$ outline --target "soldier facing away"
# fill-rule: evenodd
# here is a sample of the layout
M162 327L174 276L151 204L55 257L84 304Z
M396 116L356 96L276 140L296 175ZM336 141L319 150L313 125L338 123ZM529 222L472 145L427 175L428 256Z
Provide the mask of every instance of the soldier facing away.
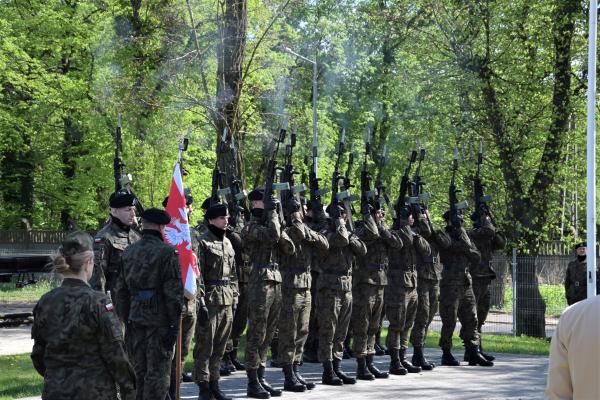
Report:
M121 267L116 286L118 299L116 306L119 317L126 326L126 338L127 351L135 369L136 374L137 400L153 399L164 399L167 395L170 384L170 373L175 343L177 339L183 303L183 289L179 259L176 250L163 242L162 232L171 219L166 211L152 207L142 213L142 238L124 251L121 260Z
M111 300L104 294L91 288L86 282L91 278L94 266L93 262L92 239L86 232L75 232L68 235L64 240L58 254L53 261L53 271L61 274L64 278L62 286L43 295L33 310L34 320L31 333L34 344L31 357L35 369L44 377L42 399L88 399L113 400L117 398L117 389L122 400L135 400L135 374L126 356L120 322L114 313Z
M111 215L110 220L105 226L96 233L94 241L94 273L90 281L90 286L96 290L114 292L119 269L121 255L126 248L140 239L140 234L133 227L136 223L134 202L135 198L131 194L124 192L115 192L110 197L109 202ZM116 295L112 297L116 300Z
M220 365L231 330L233 317L232 308L237 301L237 295L235 263L235 254L232 244L226 236L228 221L228 213L227 206L223 204L214 204L206 210L207 231L200 237L198 253L200 270L202 279L199 294L198 318L195 335L194 362L194 378L199 387L199 400L226 400L230 399L219 389Z

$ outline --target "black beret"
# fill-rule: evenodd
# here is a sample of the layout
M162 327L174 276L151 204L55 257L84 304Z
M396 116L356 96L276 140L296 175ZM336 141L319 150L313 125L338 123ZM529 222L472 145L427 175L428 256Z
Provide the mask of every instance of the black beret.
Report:
M185 197L186 201L186 205L190 206L193 202L193 199L191 195L186 195ZM170 196L166 196L162 203L163 207L165 207L165 209L168 203L169 197Z
M211 200L210 196L209 198L206 198L201 205L201 209L206 210L210 207Z
M209 208L208 209L205 214L206 219L210 220L219 217L227 216L228 214L228 210L226 205L221 203L218 203L213 205Z
M263 200L264 196L264 190L262 189L258 189L258 188L253 190L248 194L248 198L250 201L254 201Z
M581 247L587 247L587 242L585 241L578 243L574 245L574 248L575 250Z
M67 235L62 242L59 251L64 256L70 256L87 251L93 251L93 242L92 238L88 233L80 231L75 231Z
M160 225L166 225L170 223L171 219L170 215L166 211L162 209L155 208L151 208L146 210L142 213L141 218L146 221Z
M119 191L121 192L115 192L110 196L109 200L109 204L111 208L117 208L130 207L134 205L135 197L129 193Z

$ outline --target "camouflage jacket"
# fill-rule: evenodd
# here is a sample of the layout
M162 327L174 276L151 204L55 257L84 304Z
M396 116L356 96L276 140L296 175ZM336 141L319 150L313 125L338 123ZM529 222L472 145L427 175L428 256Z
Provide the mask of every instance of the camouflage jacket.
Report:
M127 227L114 217L111 217L111 221L96 233L94 241L94 271L89 283L92 288L101 291L113 291L114 289L119 269L121 255L126 248L133 243L137 242L141 237L139 233L134 229Z
M441 285L471 285L471 277L469 271L469 266L473 263L478 263L481 257L479 252L475 246L471 241L466 231L462 227L454 232L452 227L448 226L445 231L451 239L451 243L449 247L445 249L440 249L441 260L443 267Z
M451 243L450 236L445 232L441 230L435 230L428 218L424 222L419 218L419 233L428 241L430 248L430 254L425 256L418 254L417 261L418 279L423 279L433 281L439 281L441 278L443 268L441 262L439 251L449 247ZM423 224L427 224L428 229L423 229Z
M483 215L480 219L480 226L472 229L469 233L471 239L481 254L481 259L479 263L470 265L470 273L473 279L496 279L496 274L490 264L494 251L504 248L506 244L506 240L504 236L497 232L489 216Z
M388 284L391 288L399 287L412 288L417 286L417 262L418 256L427 256L431 253L429 244L421 235L417 233L408 225L404 225L398 230L392 232L397 234L402 240L403 246L399 248L389 247L389 264L387 272Z
M346 225L339 219L330 222L330 228L320 232L325 235L329 243L329 247L327 251L322 251L320 257L321 271L317 285L318 290L324 288L349 292L352 290L352 276L355 257L361 257L366 255L367 251L366 245L353 233L349 232Z
M281 258L281 264L282 284L283 288L311 289L311 269L313 262L315 252L327 251L329 245L325 236L320 233L314 231L303 222L300 213L294 213L291 217L291 225L285 229L285 233L290 237L294 244L295 250L294 254L283 254Z
M244 247L241 233L245 225L245 221L240 213L239 217L234 226L227 232L227 236L230 240L233 246L235 252L236 270L238 284L244 284L248 282L251 270L252 269L248 253Z
M231 242L226 236L222 238L218 236L217 230L213 227L209 226L207 230L200 238L199 250L198 257L201 280L199 296L204 298L204 303L208 305L228 306L237 301L237 279L235 265L235 253Z
M174 248L164 243L160 232L153 230L144 230L141 240L128 247L123 253L121 260L121 267L117 282L117 296L116 307L119 316L124 323L132 322L142 326L163 326L178 325L184 300L181 272L178 255Z
M246 250L252 263L252 268L249 279L249 283L257 283L263 281L268 281L281 282L282 280L279 269L280 253L292 254L295 251L293 243L286 233L282 232L277 212L273 210L266 211L266 223L263 223L261 218L252 216L250 221L242 229L241 236Z
M358 257L357 267L354 273L355 283L366 283L374 285L388 285L386 273L389 263L389 248L402 248L402 241L398 235L389 231L384 222L376 224L372 216L368 215L363 217L363 223L357 223L356 232L358 236L365 244L367 248L366 255Z
M587 299L587 264L586 260L580 261L577 259L570 262L567 268L564 285L565 287L565 295L569 306L579 301ZM600 259L596 259L597 270L596 271L597 277L600 277ZM600 293L600 279L597 279L596 286L596 293Z
M135 399L135 373L126 356L120 323L113 311L113 306L107 296L93 289L82 280L65 278L61 286L43 295L33 310L34 320L31 332L34 342L31 358L35 368L44 378L43 399L88 399L113 400L117 398L117 385L121 393L121 399Z

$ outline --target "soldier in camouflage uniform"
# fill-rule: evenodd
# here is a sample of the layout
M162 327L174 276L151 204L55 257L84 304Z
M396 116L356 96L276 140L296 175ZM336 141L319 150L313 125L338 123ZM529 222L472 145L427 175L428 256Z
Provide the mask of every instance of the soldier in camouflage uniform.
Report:
M408 345L408 335L414 321L417 309L417 275L416 264L418 256L427 256L431 253L429 243L418 233L425 230L425 235L429 234L429 229L424 216L419 216L418 227L417 227L409 206L405 206L401 208L394 231L401 239L404 246L389 249L389 264L387 272L388 285L385 291L385 312L389 322L386 344L389 350L391 360L389 372L395 375L404 375L408 372L413 373L421 372L421 367L411 365L406 359L405 355Z
M116 305L119 316L126 327L126 338L127 351L136 371L137 400L163 399L167 396L170 384L170 373L175 344L178 334L184 298L180 265L176 250L163 242L162 232L171 219L167 211L151 208L142 213L142 238L124 251L121 258L121 266L116 285L118 298Z
M249 309L249 318L245 360L245 367L248 378L247 395L254 398L268 398L272 396L281 396L281 390L275 389L264 379L264 375L267 351L278 322L281 303L281 275L279 269L280 251L291 255L294 251L293 243L286 234L282 232L277 211L278 204L273 199L269 199L265 205L263 201L263 191L255 189L247 196L252 203L252 217L248 224L243 228L241 236L252 261L252 269L248 286L248 302L253 305Z
M496 279L496 274L491 267L491 261L494 251L501 249L506 245L506 240L504 236L496 231L489 215L482 213L474 213L470 216L473 223L473 228L469 233L470 238L481 254L481 261L477 264L472 264L470 268L470 273L473 280L473 291L475 296L477 307L478 331L480 335L480 353L490 361L494 361L494 357L483 352L481 345L481 337L482 327L486 320L488 315L491 303L490 287L492 279ZM465 361L468 361L468 353L465 353Z
M480 253L469 238L463 226L462 215L459 215L459 226L451 224L450 212L445 212L444 217L447 223L446 230L451 239L451 243L448 248L440 250L441 259L443 266L439 310L442 321L442 328L439 344L443 352L442 365L455 366L461 365L451 353L452 339L457 317L462 324L461 337L470 356L469 365L493 366L493 362L486 360L479 352L479 335L477 328L476 303L472 288L471 277L469 273L469 266L473 263L478 263L480 259Z
M214 204L206 211L207 230L200 238L198 254L201 274L201 283L199 293L199 303L198 318L195 335L194 362L194 378L199 387L199 399L204 400L226 400L230 399L219 389L220 365L231 330L233 318L232 307L237 301L237 289L235 263L235 254L232 244L226 236L228 221L228 213L227 206L223 204Z
M434 363L428 361L425 357L423 351L428 328L438 310L440 290L439 283L441 278L442 266L440 260L439 253L440 249L444 249L450 246L451 240L447 233L442 230L438 230L434 229L429 216L429 211L425 210L424 214L428 228L419 229L419 233L427 239L431 251L429 256L424 256L417 254L417 297L418 295L416 318L410 336L410 342L413 346L414 351L412 359L413 365L421 367L424 370L431 370L435 367Z
M42 399L84 399L113 400L117 398L119 391L121 400L135 400L135 374L126 356L120 324L113 310L113 306L109 298L103 293L93 290L87 283L93 272L93 263L92 238L85 232L75 232L68 235L63 242L58 255L54 260L54 271L62 274L64 278L61 287L56 288L42 296L33 310L34 321L31 332L34 343L31 356L34 367L44 378Z
M317 316L320 325L318 342L319 346L319 360L323 365L322 383L329 385L356 384L356 380L343 372L339 366L343 357L343 346L350 322L352 311L352 273L355 256L362 257L366 255L367 251L366 245L353 233L348 231L347 226L348 215L345 209L339 205L339 218L332 218L329 223L329 227L324 231L329 244L329 250L323 254L321 261L321 273L317 289Z
M297 369L301 361L309 328L309 320L312 301L311 290L311 268L314 254L328 250L328 240L321 234L309 228L303 221L303 216L300 211L301 203L291 202L290 225L284 230L294 243L295 253L281 256L282 294L282 301L279 324L279 338L278 360L285 374L284 389L295 392L301 392L315 387L314 383L306 382Z
M114 289L118 273L120 260L122 252L130 245L136 242L140 239L140 235L132 226L136 223L134 203L135 198L130 194L123 192L116 192L111 195L109 202L111 213L110 222L96 233L94 241L94 273L92 278L89 283L92 288L101 291L109 291L114 294ZM111 296L116 300L116 296Z
M569 263L567 269L564 283L565 289L565 293L568 305L571 305L587 298L587 274L586 251L586 242L582 242L574 246L577 258ZM600 279L597 279L596 284L596 293L599 293L600 287ZM600 277L600 263L597 259L597 268L596 272L598 277Z
M398 248L402 247L402 241L397 235L390 232L384 222L383 210L379 207L379 203L375 203L377 207L369 211L363 210L363 223L358 225L356 231L357 235L365 244L367 248L367 255L358 258L357 268L354 275L352 325L353 335L353 352L357 360L357 378L363 380L372 380L376 378L387 378L389 373L379 371L373 363L375 336L379 328L383 306L385 287L388 283L386 273L388 266L388 252L390 247Z

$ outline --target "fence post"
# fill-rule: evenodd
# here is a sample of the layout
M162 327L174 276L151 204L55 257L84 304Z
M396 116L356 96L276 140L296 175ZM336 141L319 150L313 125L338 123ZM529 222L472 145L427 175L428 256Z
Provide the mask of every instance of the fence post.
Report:
M516 337L516 307L517 285L517 248L513 246L512 251L512 261L511 265L512 269L512 335Z

